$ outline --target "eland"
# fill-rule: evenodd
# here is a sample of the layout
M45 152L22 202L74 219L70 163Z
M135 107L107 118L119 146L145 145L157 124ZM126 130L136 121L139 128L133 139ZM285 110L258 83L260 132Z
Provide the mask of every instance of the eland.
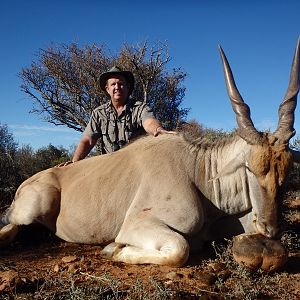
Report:
M286 94L279 108L279 119L277 128L273 133L257 131L250 117L250 110L238 91L228 62L223 50L219 48L223 65L226 83L230 100L237 119L237 131L234 136L218 142L210 142L202 138L192 139L182 134L172 134L155 137L144 137L130 144L117 152L86 159L62 168L52 168L39 172L22 183L17 191L13 202L1 218L0 242L3 246L13 240L19 226L34 223L41 223L63 240L71 242L103 245L102 254L113 260L135 264L156 264L174 266L181 266L185 264L191 251L200 250L204 241L232 236L242 233L260 233L269 238L274 238L278 232L278 208L280 201L280 192L288 175L293 161L300 162L300 153L289 148L289 141L295 133L294 124L294 116L299 86L299 48L300 40L298 40L292 65L290 79Z

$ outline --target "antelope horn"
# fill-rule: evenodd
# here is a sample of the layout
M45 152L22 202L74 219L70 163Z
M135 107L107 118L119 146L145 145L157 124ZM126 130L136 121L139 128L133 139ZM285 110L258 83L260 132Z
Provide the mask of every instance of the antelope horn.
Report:
M294 56L290 74L290 79L287 91L278 111L279 118L278 125L276 130L273 134L278 141L275 143L280 143L284 144L288 142L290 138L294 136L296 132L294 128L294 114L297 103L297 95L299 91L299 65L300 37L298 40Z
M250 109L248 105L244 102L236 86L232 72L226 57L223 50L219 45L219 49L223 65L224 72L226 84L228 92L234 112L235 111L238 128L238 133L240 136L242 138L250 144L257 144L262 142L262 137L260 133L256 129L254 126L250 116Z

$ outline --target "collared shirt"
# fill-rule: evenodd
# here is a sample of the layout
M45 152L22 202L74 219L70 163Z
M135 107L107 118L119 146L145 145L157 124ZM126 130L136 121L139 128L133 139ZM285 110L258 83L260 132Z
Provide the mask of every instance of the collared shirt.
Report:
M118 116L116 111L110 102L102 105L93 110L89 122L86 127L83 134L96 138L101 140L102 153L109 153L117 150L116 145L120 147L131 140L133 138L145 133L143 126L144 121L150 118L154 118L152 111L144 102L134 100L130 98L126 104L122 113Z

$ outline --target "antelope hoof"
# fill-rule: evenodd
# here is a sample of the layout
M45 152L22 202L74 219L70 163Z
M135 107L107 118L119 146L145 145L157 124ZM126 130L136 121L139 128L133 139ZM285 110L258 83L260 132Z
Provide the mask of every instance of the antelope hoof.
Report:
M279 240L275 240L267 238L260 234L242 234L233 238L233 242L232 253L234 258L238 263L242 264L248 268L252 270L258 270L259 268L266 272L272 272L277 270L283 266L287 260L288 254L287 252Z

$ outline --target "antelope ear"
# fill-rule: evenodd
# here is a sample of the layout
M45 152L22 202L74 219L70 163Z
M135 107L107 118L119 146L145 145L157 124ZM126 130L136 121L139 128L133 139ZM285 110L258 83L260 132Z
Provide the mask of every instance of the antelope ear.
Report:
M210 182L219 179L219 178L224 176L229 175L235 172L240 168L242 167L246 167L246 163L245 159L246 153L242 152L242 153L237 156L237 157L233 159L220 170L215 176L208 180L208 182Z
M291 151L293 159L294 162L296 163L300 163L300 151L292 150Z

